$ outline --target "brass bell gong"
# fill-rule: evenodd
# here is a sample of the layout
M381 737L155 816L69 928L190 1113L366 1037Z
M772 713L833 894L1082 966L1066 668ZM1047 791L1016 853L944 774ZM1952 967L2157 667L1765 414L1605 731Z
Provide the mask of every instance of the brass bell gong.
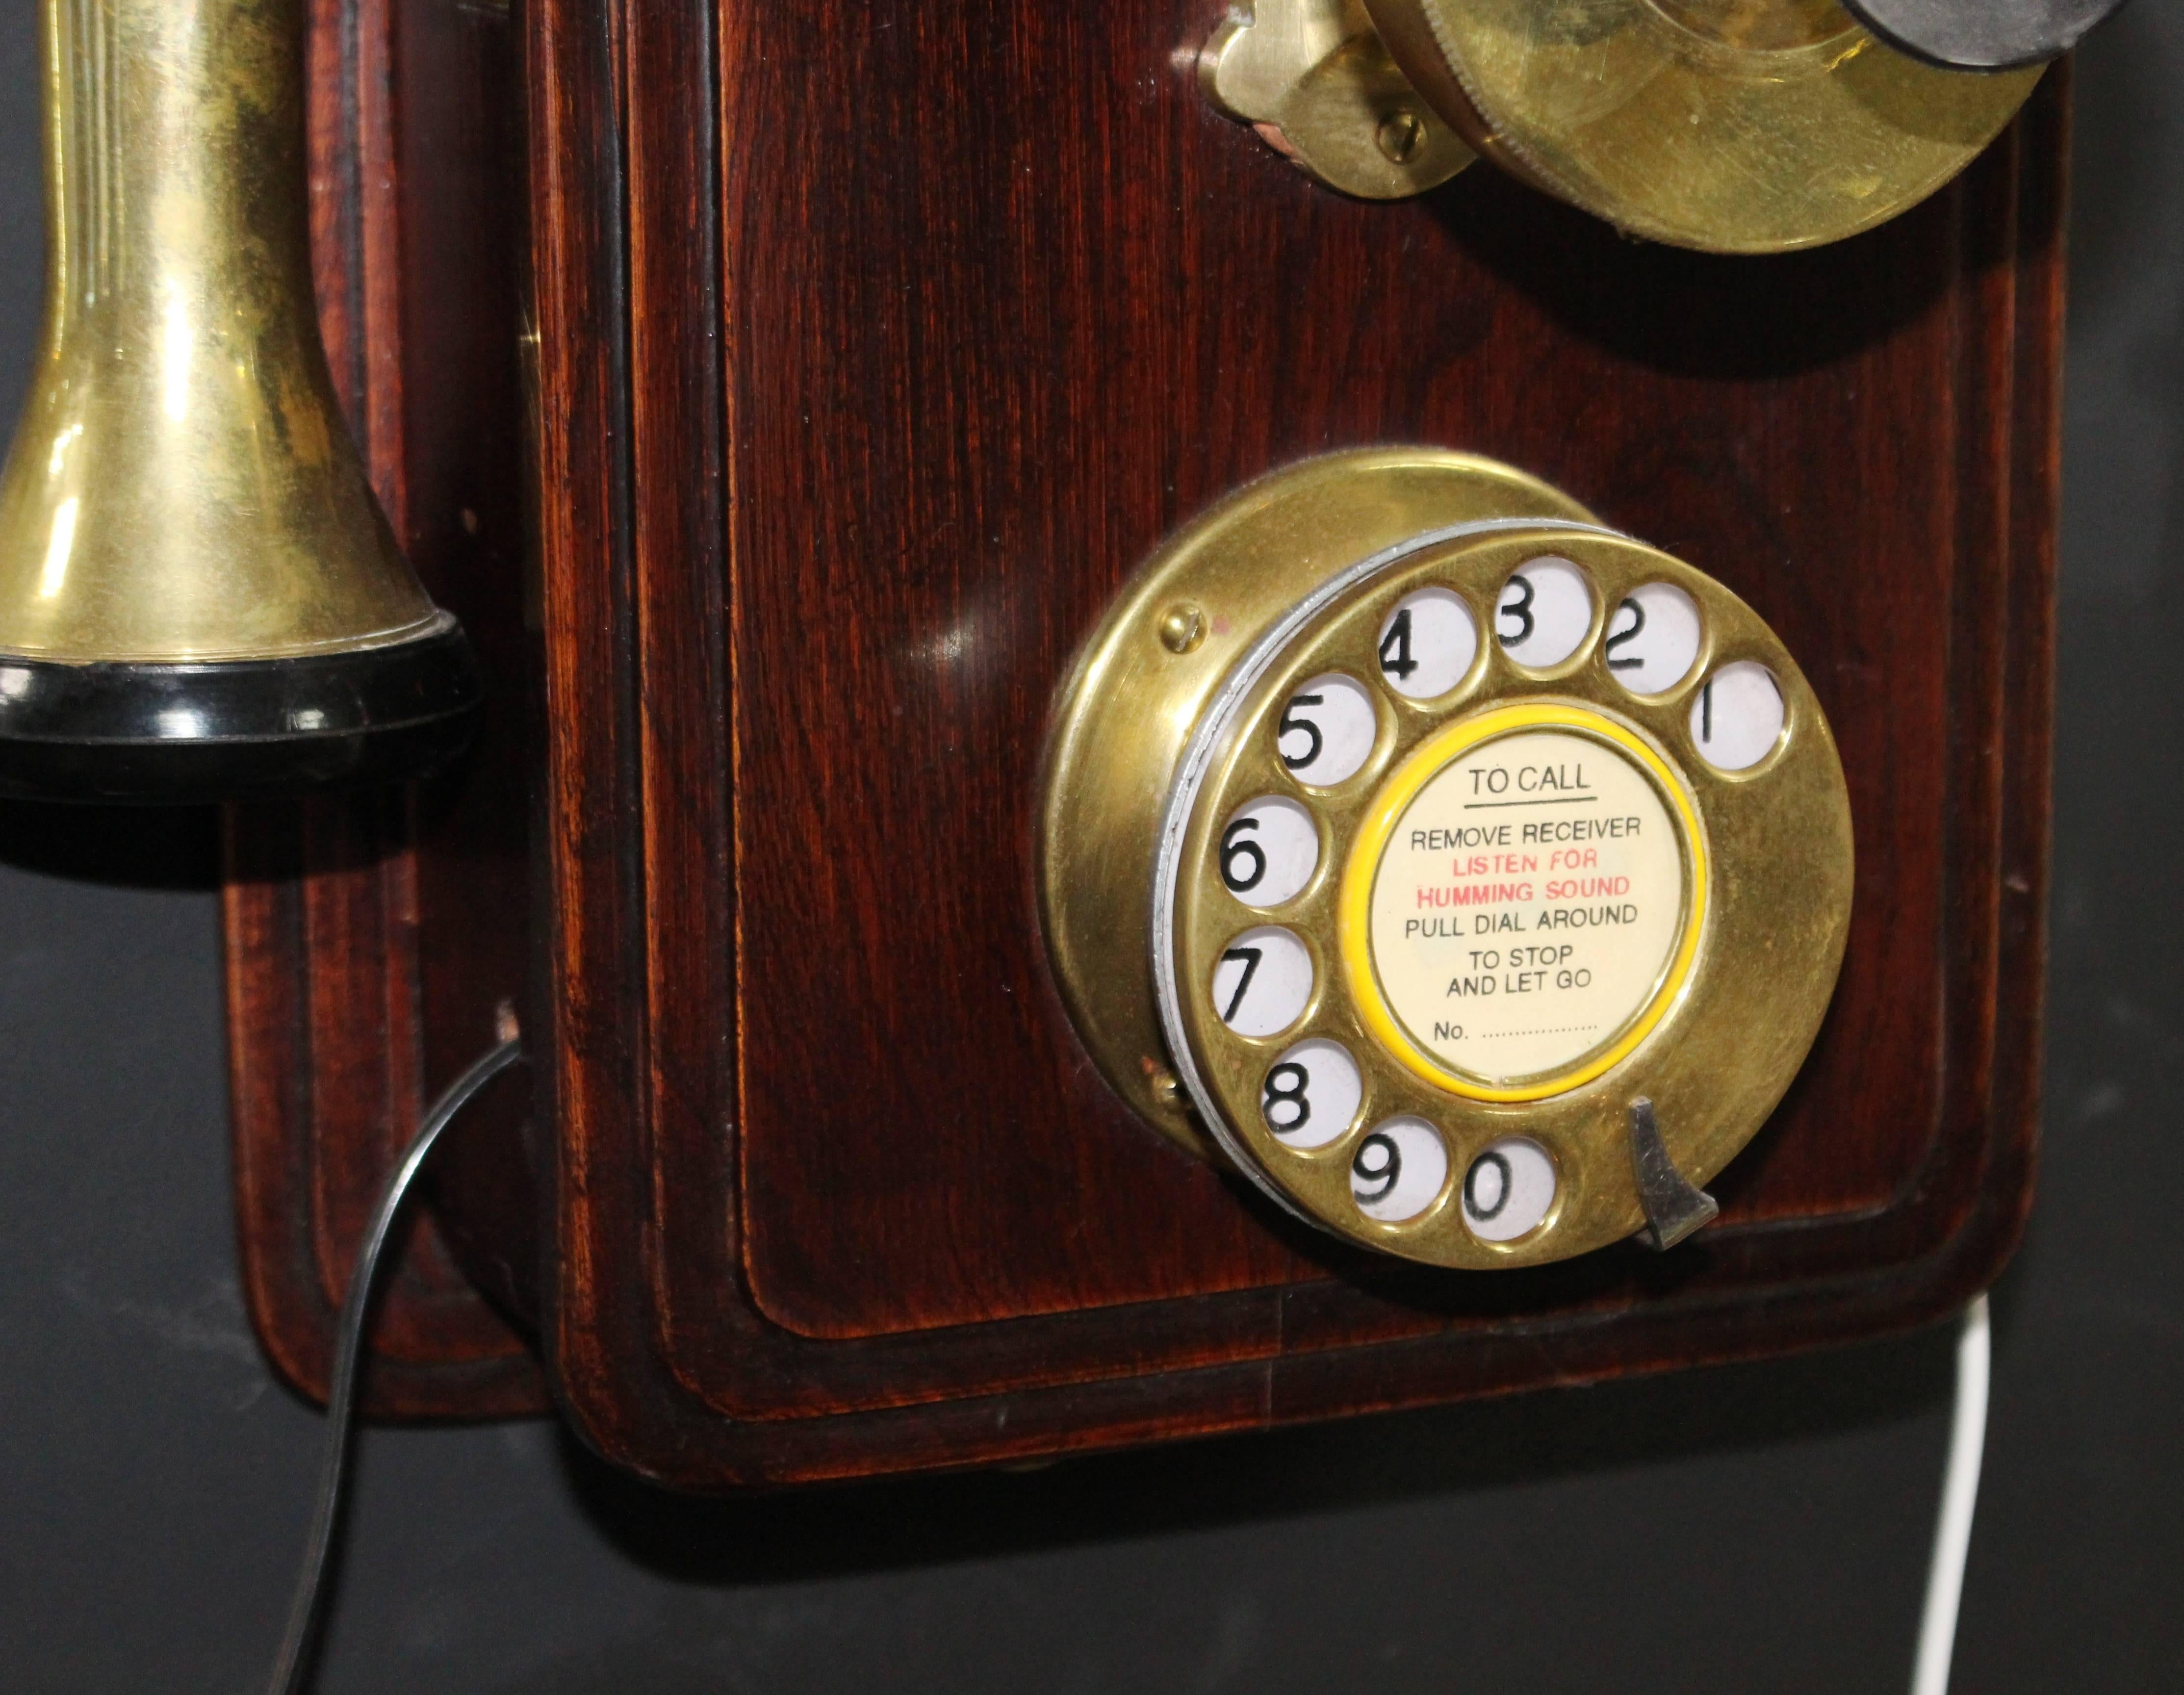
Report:
M302 0L45 0L43 22L49 276L42 343L0 489L0 788L83 799L186 800L298 781L395 777L421 769L460 747L479 692L472 655L454 618L434 605L404 558L343 425L316 325L307 219Z
M2015 114L2042 74L2038 67L1992 73L1942 67L1888 45L1836 0L1365 0L1373 25L1415 89L1473 149L1531 185L1599 215L1627 232L1675 245L1724 253L1772 253L1838 241L1885 221L1927 198L1964 169Z

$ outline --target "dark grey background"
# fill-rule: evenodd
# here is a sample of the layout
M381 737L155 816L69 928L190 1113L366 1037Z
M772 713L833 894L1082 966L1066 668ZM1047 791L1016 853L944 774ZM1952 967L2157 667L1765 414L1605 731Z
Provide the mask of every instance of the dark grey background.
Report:
M1906 1687L1946 1433L1951 1335L1937 1333L1802 1360L998 1475L705 1506L650 1496L600 1471L546 1425L368 1435L349 1560L322 1687L328 1695L680 1695L696 1691L1336 1692L1761 1690L1841 1695ZM1961 1692L2175 1691L2184 1687L2183 1136L2161 1077L2184 1056L2177 688L2184 610L2176 492L2184 404L2184 16L2138 6L2082 53L2073 307L2047 1159L2031 1238L1997 1296L1997 1405L1958 1659ZM242 1312L231 1241L211 822L201 815L100 821L19 806L0 816L0 1681L21 1692L242 1692L258 1687L277 1635L304 1526L320 1419L268 1380ZM41 251L32 8L11 8L0 35L0 414L11 415L32 345Z

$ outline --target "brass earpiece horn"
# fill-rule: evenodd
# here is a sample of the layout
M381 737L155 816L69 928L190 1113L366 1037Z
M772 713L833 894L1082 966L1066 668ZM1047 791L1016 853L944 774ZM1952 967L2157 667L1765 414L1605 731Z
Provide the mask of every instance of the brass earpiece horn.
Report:
M173 800L209 797L292 782L405 776L459 748L477 697L476 669L457 622L432 602L402 555L341 417L316 324L307 223L302 0L43 0L49 254L44 340L0 488L0 789L86 799Z

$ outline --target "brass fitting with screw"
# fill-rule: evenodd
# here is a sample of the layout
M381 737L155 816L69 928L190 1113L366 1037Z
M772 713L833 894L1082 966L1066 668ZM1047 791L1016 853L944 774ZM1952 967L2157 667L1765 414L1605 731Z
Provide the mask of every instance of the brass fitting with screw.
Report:
M1474 153L1418 94L1390 56L1357 0L1257 0L1250 15L1231 14L1197 55L1201 85L1207 98L1226 117L1253 126L1262 139L1300 169L1324 185L1359 198L1388 201L1421 194L1445 182L1473 161Z

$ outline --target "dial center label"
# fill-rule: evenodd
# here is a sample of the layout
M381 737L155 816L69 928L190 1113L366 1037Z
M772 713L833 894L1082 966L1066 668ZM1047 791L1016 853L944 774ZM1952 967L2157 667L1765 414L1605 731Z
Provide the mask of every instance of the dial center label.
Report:
M1689 969L1702 906L1704 849L1694 814L1658 755L1618 723L1580 708L1540 705L1490 713L1429 740L1393 775L1362 837L1345 886L1346 950L1368 1021L1413 1068L1460 1092L1532 1100L1577 1086L1613 1064L1659 1020Z

